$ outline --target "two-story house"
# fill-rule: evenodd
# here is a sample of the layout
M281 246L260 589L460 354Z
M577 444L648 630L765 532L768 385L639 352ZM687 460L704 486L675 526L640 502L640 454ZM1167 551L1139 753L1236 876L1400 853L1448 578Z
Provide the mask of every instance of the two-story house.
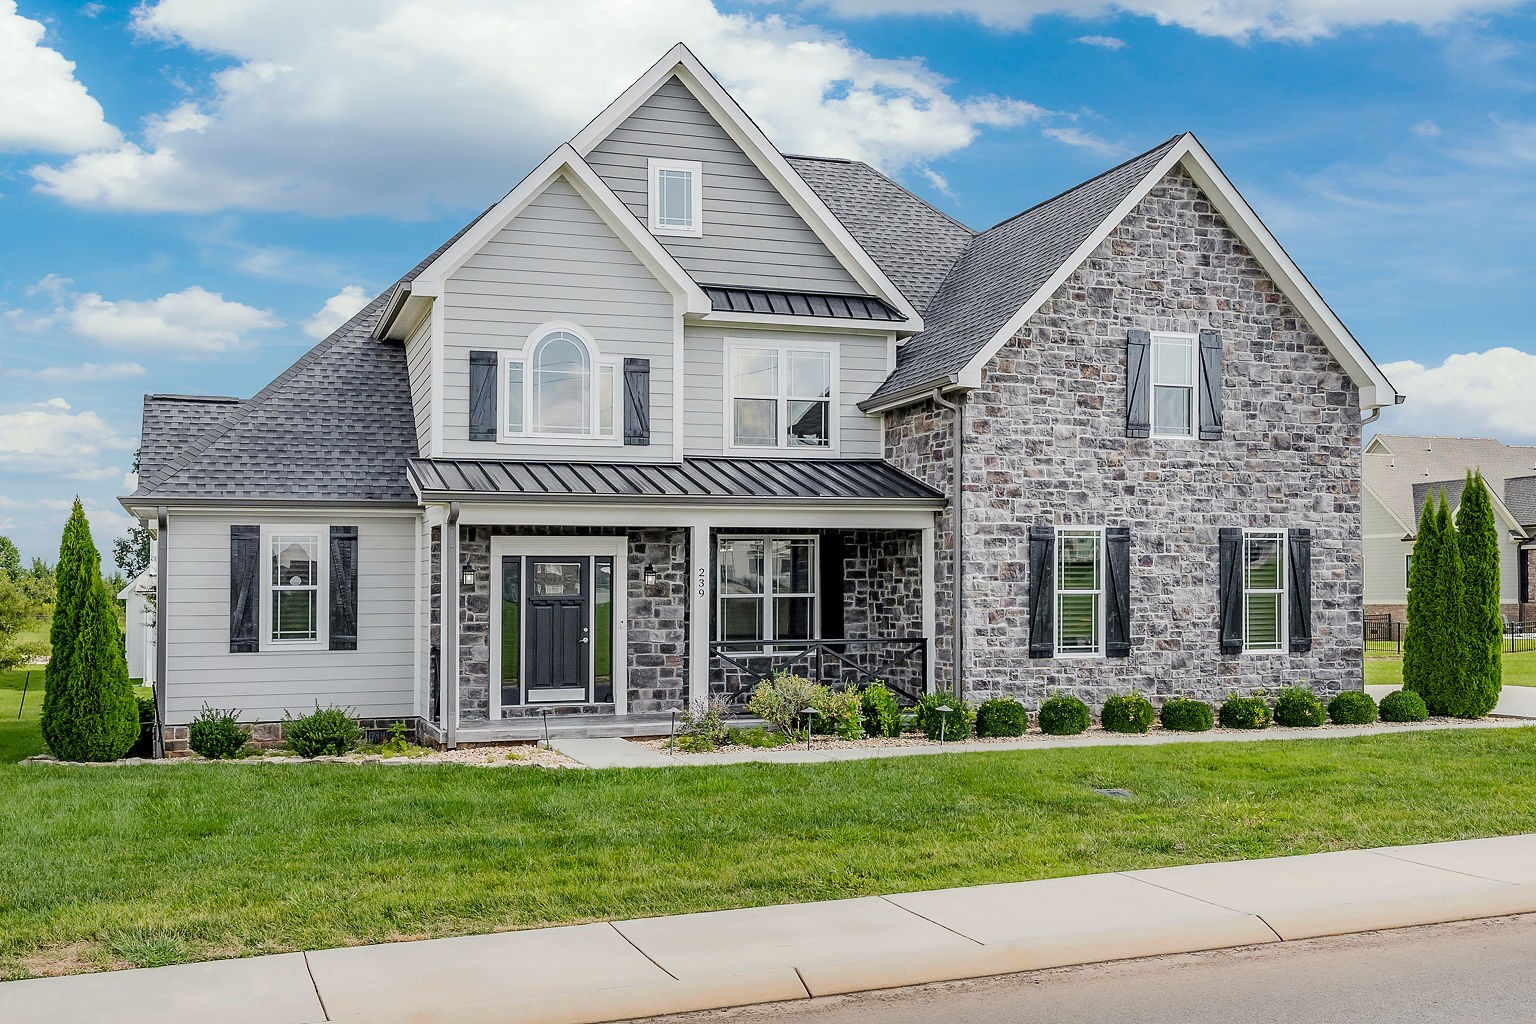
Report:
M158 688L170 747L205 701L263 723L331 703L378 722L408 720L428 739L449 744L539 734L546 713L587 732L652 729L662 713L715 692L740 697L760 675L782 666L846 685L876 675L911 697L935 687L1016 694L1031 704L1058 687L1097 702L1114 690L1214 693L1305 678L1325 692L1361 685L1360 418L1398 396L1194 138L1185 134L993 228L975 233L861 162L782 155L685 47L677 47L501 200L251 399L147 396L140 487L124 506L157 528Z

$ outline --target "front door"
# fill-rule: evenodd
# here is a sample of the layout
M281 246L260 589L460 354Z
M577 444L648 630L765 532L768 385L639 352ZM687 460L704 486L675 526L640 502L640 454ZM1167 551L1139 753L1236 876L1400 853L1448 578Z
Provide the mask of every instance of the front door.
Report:
M525 642L526 700L530 703L588 701L592 663L590 559L547 556L526 558Z

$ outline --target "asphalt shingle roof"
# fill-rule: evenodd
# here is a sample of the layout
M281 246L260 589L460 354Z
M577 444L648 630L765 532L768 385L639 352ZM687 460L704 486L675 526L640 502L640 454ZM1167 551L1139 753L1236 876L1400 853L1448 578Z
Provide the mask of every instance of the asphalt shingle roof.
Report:
M151 394L144 397L139 465L140 484L151 484L168 466L176 454L205 432L221 423L241 404L242 400L234 397Z
M1379 434L1373 440L1373 447L1387 449L1367 451L1363 459L1363 483L1412 531L1417 529L1418 518L1426 495L1444 490L1453 504L1458 500L1468 468L1479 470L1490 488L1503 499L1515 519L1524 526L1536 525L1536 446L1510 446L1493 439Z

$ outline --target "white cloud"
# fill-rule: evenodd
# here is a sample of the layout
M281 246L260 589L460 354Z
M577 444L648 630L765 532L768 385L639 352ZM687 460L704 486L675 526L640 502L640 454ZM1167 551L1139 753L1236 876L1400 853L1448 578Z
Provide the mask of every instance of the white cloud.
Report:
M5 372L6 376L48 383L61 384L117 380L144 376L148 371L141 365L134 362L111 362L107 363L87 363L77 366L46 367L37 369L9 368Z
M498 0L399 0L341 5L295 0L162 0L139 7L135 23L144 37L191 49L229 65L212 76L198 105L187 103L149 119L141 136L119 146L32 169L39 188L74 204L122 209L200 212L226 208L280 209L319 213L384 212L409 216L498 197L529 167L603 108L676 41L678 26L687 26L689 43L782 149L868 159L893 172L964 148L984 129L1023 125L1046 113L1034 105L1003 97L957 95L952 84L917 60L878 59L828 31L768 13L721 13L709 0L654 0L645 4L592 0L510 5Z
M78 336L107 345L188 355L215 354L243 346L250 332L283 326L270 312L226 299L220 294L194 286L150 300L108 300L93 292L73 296L71 304L56 311L55 320L65 322Z
M1489 436L1511 442L1536 441L1536 422L1530 415L1531 393L1536 390L1536 355L1509 346L1482 351L1450 355L1438 366L1427 366L1411 360L1384 364L1382 370L1406 398L1405 405L1385 411L1379 429L1388 432L1461 436Z
M118 477L122 470L103 463L115 453L132 450L133 442L120 436L105 420L93 411L74 412L64 399L55 397L46 401L0 413L0 468L16 472L40 473L77 480L96 481Z
M120 135L106 120L101 106L74 76L75 65L55 50L41 44L45 31L44 24L19 16L15 0L0 0L0 97L0 151L36 151L72 153L119 144Z
M1111 157L1124 155L1123 149L1089 132L1074 126L1059 126L1043 129L1042 135L1068 146L1087 150L1100 156Z
M1426 119L1417 123L1412 126L1412 131L1414 135L1420 138L1430 139L1442 135L1442 129L1435 121Z
M327 300L315 314L303 323L304 330L310 337L318 340L326 337L359 312L371 297L360 285L348 285Z
M1115 51L1126 48L1128 44L1121 38L1105 35L1085 35L1073 39L1077 43Z

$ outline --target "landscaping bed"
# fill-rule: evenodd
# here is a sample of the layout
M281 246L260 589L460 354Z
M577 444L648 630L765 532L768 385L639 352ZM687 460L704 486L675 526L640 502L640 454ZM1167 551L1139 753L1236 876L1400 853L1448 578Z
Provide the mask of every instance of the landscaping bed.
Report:
M113 762L92 762L88 766L112 766L202 764L262 765L267 764L303 765L308 764L393 765L437 765L450 764L493 768L526 767L560 768L579 767L574 761L556 751L531 744L479 745L451 750L411 747L404 754L358 751L349 754L306 758L279 749L247 753L235 758L207 759L195 755L162 760L129 758ZM25 758L24 764L73 766L88 764L81 762L61 762L44 753Z

